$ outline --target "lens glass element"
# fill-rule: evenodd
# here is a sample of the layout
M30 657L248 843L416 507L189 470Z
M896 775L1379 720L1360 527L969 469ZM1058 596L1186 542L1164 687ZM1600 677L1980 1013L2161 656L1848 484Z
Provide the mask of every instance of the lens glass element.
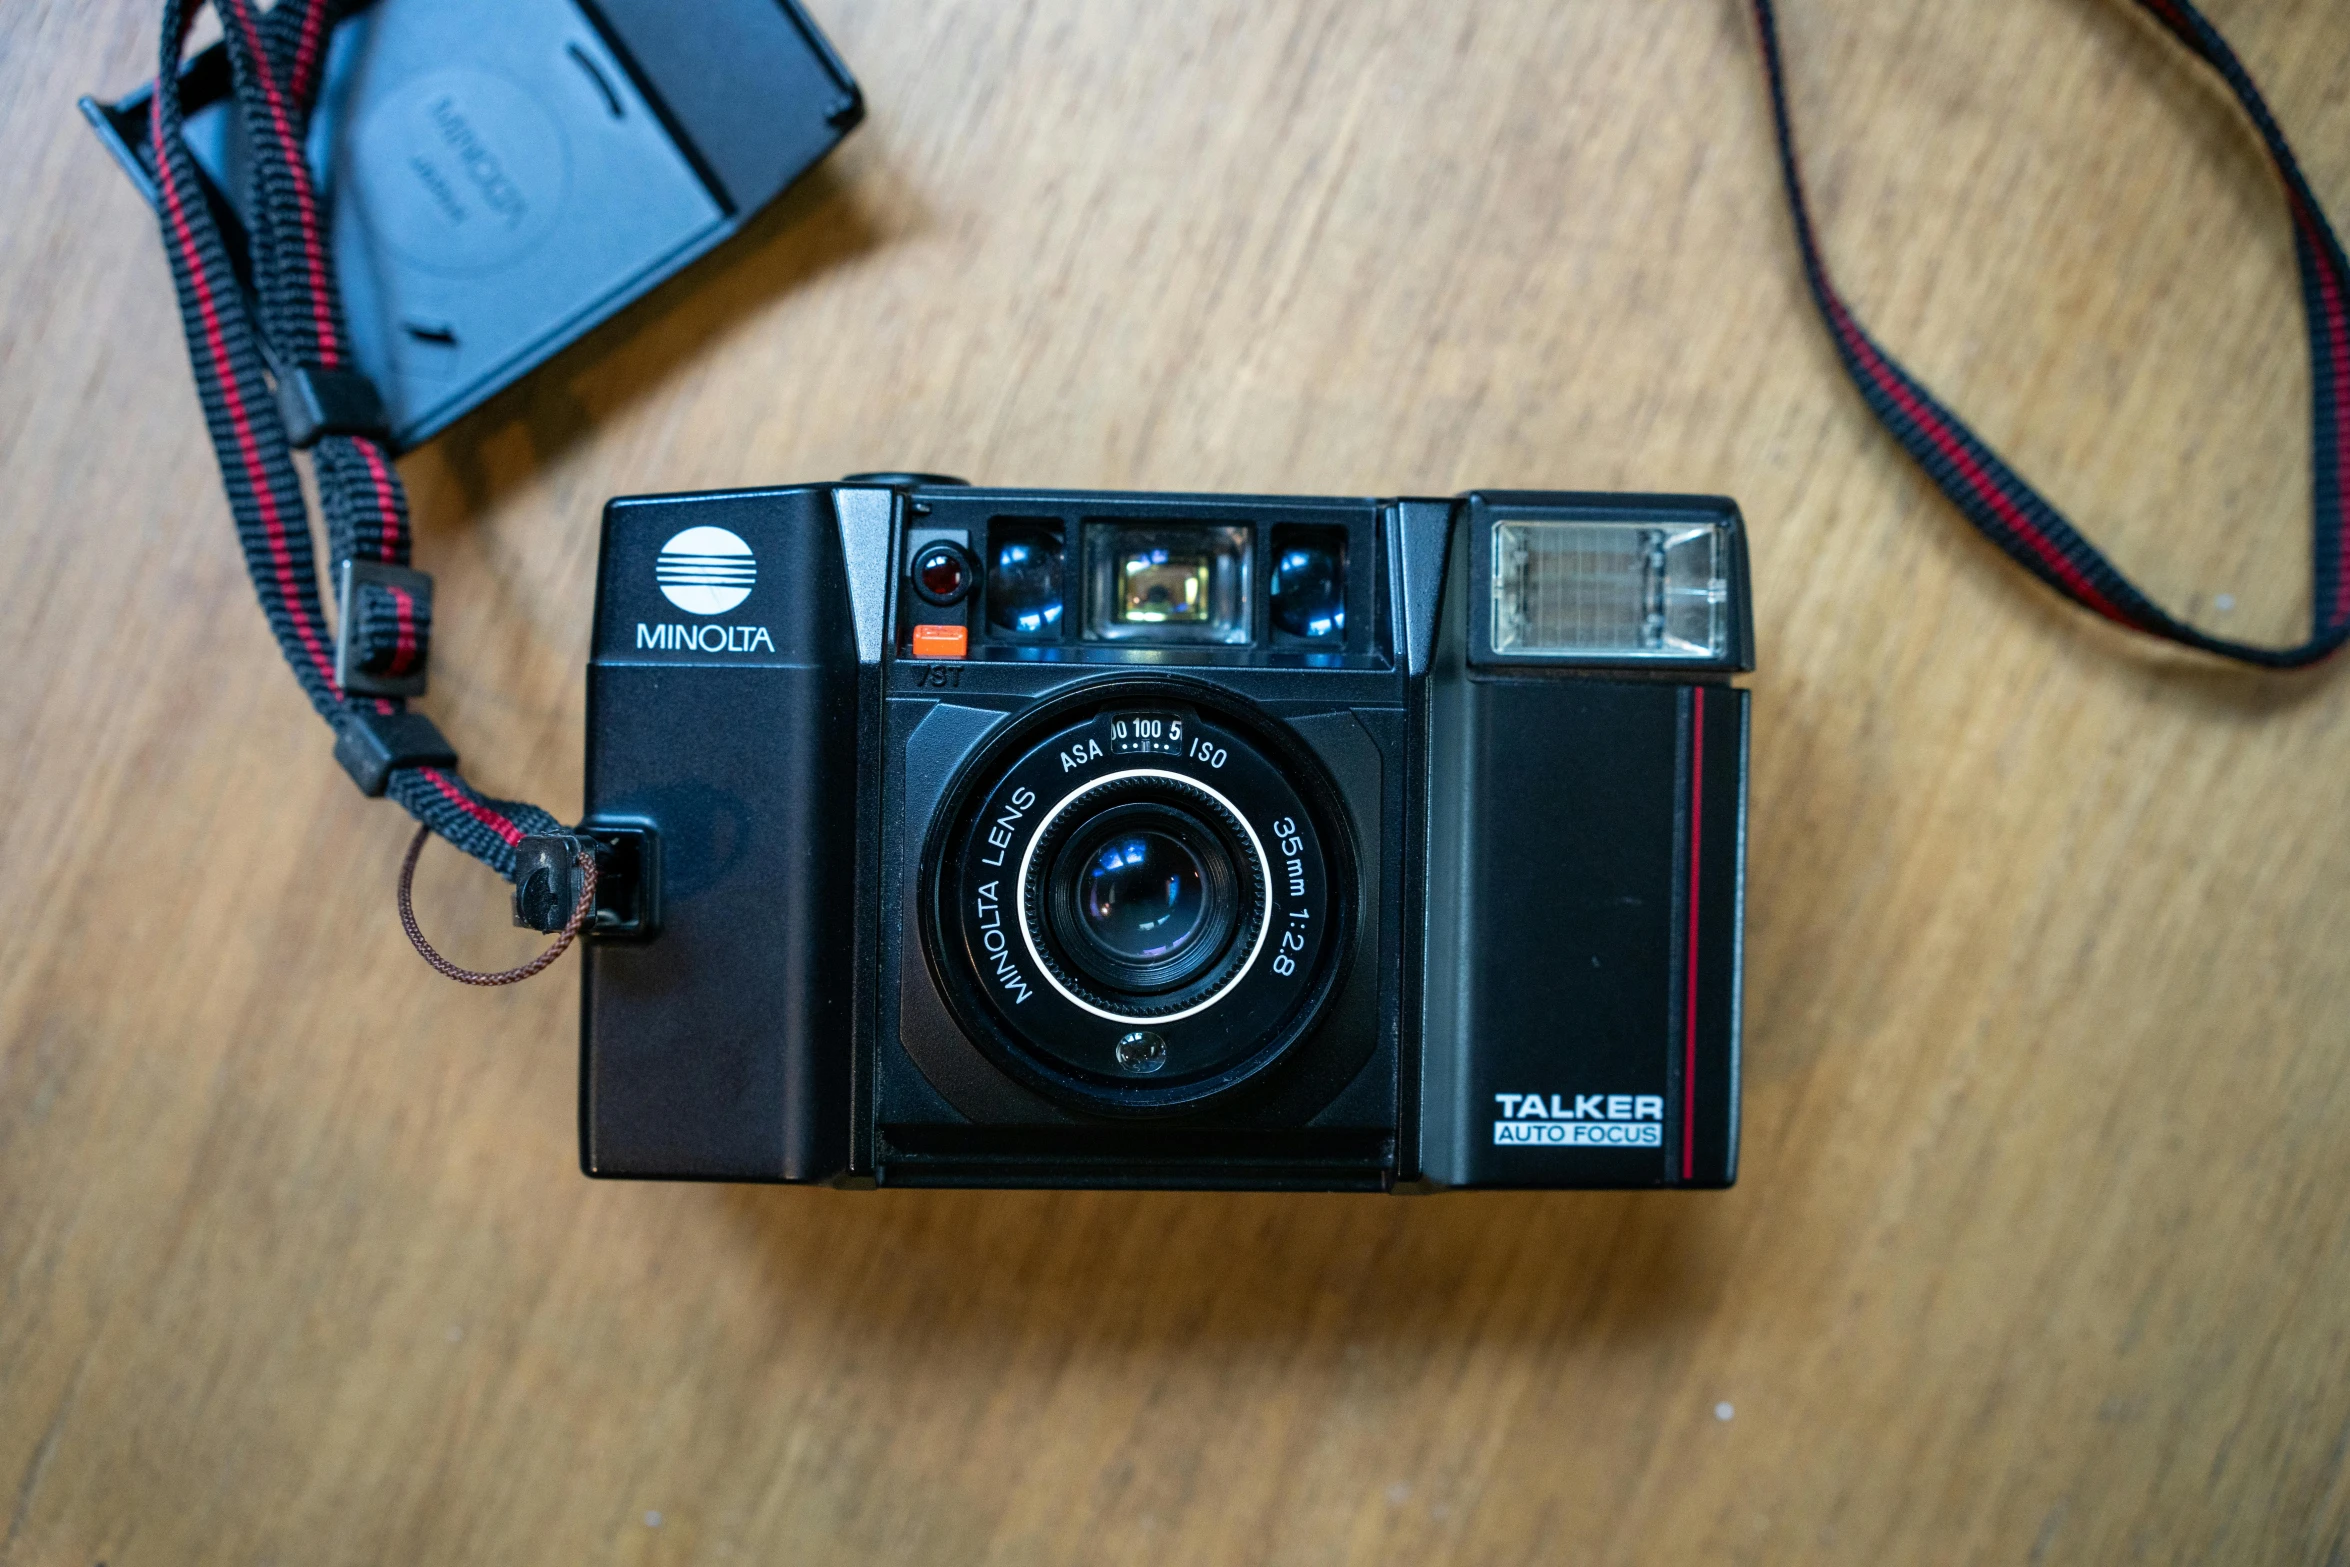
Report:
M1220 807L1175 778L1162 783L1140 773L1110 786L1106 795L1072 797L1039 831L1042 862L1036 873L1034 902L1023 906L1047 968L1112 1010L1164 1008L1168 997L1207 980L1229 958L1237 930L1259 905L1263 873L1257 856L1237 847L1245 831Z
M1179 840L1161 831L1139 830L1115 835L1093 851L1084 870L1078 905L1088 934L1112 955L1136 964L1158 963L1174 956L1200 932L1205 906L1205 879L1199 859Z
M987 617L992 627L1024 637L1058 637L1063 615L1063 545L1059 532L1042 527L999 522L991 530L992 547L987 578Z

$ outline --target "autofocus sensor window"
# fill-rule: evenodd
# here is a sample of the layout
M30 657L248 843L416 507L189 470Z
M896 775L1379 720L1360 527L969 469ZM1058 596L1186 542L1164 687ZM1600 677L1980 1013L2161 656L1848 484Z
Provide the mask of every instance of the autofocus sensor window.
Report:
M1270 615L1273 628L1287 638L1333 645L1344 641L1346 623L1345 530L1332 528L1285 527L1276 530L1270 586Z
M1250 529L1238 526L1092 523L1085 532L1089 584L1086 635L1093 639L1184 643L1246 644L1249 640Z
M990 524L986 587L987 621L993 631L1024 639L1059 641L1063 620L1064 535L1058 522L1000 517Z

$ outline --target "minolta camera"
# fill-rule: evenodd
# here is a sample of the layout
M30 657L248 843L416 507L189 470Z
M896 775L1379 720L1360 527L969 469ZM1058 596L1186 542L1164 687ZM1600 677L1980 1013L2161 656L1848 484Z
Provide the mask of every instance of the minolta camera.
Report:
M1328 1189L1726 1187L1737 1164L1744 837L1751 618L1742 518L1726 499L1488 491L1444 501L990 490L911 473L781 489L623 499L606 510L591 664L585 790L600 878L583 982L582 1163L592 1176L903 1185Z

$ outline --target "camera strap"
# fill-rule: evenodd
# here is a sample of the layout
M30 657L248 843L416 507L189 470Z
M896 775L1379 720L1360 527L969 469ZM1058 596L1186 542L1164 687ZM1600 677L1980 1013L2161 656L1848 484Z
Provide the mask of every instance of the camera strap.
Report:
M330 0L214 0L232 70L235 127L249 174L245 252L234 256L184 133L179 65L198 0L164 0L161 57L150 118L159 214L199 393L250 575L273 633L312 705L336 732L335 755L365 794L393 797L423 824L402 871L401 902L406 929L436 968L471 983L505 983L538 971L552 958L499 974L469 974L432 952L408 911L407 885L424 838L434 832L518 885L517 914L567 943L594 911L595 846L534 805L485 797L458 774L456 754L430 720L406 707L430 668L431 578L410 568L410 525L378 392L352 361L326 230L304 147L337 6ZM2314 375L2313 634L2298 647L2274 648L2213 637L2158 607L1859 324L1832 284L1818 241L1795 151L1773 0L1755 0L1782 170L1809 286L1845 367L1871 409L1967 518L2018 564L2076 603L2136 631L2258 667L2291 668L2316 663L2350 640L2350 555L2343 536L2350 505L2350 264L2278 125L2232 49L2188 0L2132 0L2223 79L2258 129L2286 186L2299 259ZM326 617L305 496L292 456L308 448L336 574L337 616Z
M431 951L408 912L407 887L423 837L434 832L512 881L525 840L553 839L587 882L578 900L557 895L548 929L571 913L558 953L591 909L593 870L584 846L540 807L483 796L458 773L456 754L429 719L407 709L406 697L422 691L431 653L431 578L410 569L410 522L377 391L349 358L347 331L304 143L319 88L333 7L328 0L283 0L265 12L252 0L215 0L234 79L233 110L250 180L244 272L238 270L186 139L178 89L180 59L196 5L164 0L161 61L149 119L163 239L175 280L196 382L245 559L270 627L311 704L336 732L336 756L365 794L395 798L423 824L401 874L404 925L436 968L472 983L505 983L526 971L484 975L457 969ZM338 580L338 613L332 631L324 613L306 500L291 453L308 447Z
M2339 240L2258 89L2226 41L2188 0L2133 1L2224 81L2259 132L2286 189L2295 235L2313 372L2313 516L2311 633L2297 646L2276 648L2216 637L2174 617L2137 588L2052 505L1862 328L1832 283L1817 237L1796 154L1773 0L1753 0L1765 62L1783 177L1810 290L1844 366L1871 410L1974 526L2023 568L2072 601L2130 629L2246 664L2279 670L2309 666L2336 652L2350 636L2350 553L2345 553L2345 518L2350 509L2350 268Z

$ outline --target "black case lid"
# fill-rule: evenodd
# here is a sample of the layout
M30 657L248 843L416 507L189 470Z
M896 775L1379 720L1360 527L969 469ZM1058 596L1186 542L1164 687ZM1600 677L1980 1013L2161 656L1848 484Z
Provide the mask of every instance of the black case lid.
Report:
M337 25L308 151L330 208L335 265L357 361L381 392L396 447L416 445L726 238L829 151L863 115L858 87L793 0L454 0L378 0ZM244 177L224 53L216 45L188 63L181 82L190 148L209 179L232 251L243 250ZM108 107L83 99L81 108L151 202L155 197L146 89Z

